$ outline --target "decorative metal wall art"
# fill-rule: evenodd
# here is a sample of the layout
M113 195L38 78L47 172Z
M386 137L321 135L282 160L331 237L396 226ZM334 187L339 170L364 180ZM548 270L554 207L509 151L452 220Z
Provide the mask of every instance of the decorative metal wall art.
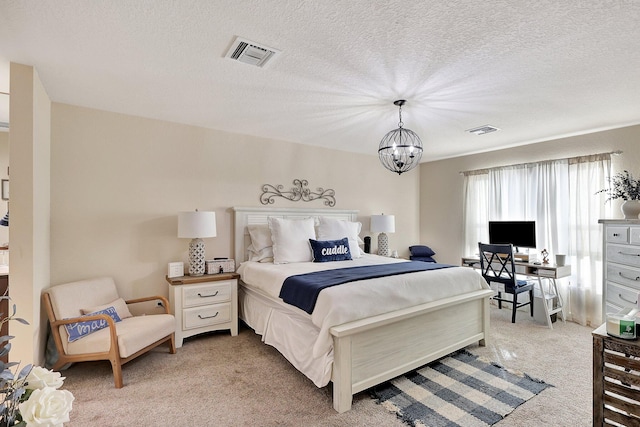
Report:
M308 180L296 179L293 182L294 186L288 191L283 191L284 187L283 185L275 185L266 184L262 185L262 193L260 196L260 202L265 205L275 203L274 197L281 197L291 201L303 201L307 202L322 199L325 206L333 207L336 203L335 196L335 191L332 189L325 189L318 187L314 193L308 187Z

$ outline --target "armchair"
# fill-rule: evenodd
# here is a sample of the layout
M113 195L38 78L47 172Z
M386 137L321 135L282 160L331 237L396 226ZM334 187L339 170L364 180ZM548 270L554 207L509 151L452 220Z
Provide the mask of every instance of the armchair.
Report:
M84 280L53 286L45 290L41 298L50 322L52 334L58 354L58 359L53 366L53 370L58 370L68 363L87 361L107 360L111 363L116 388L123 387L122 365L135 358L166 342L172 355L176 352L174 335L176 322L174 316L170 313L167 298L160 296L155 296L124 301L118 294L115 284L111 277ZM131 315L128 306L132 304L143 303L157 300L163 307L162 314Z

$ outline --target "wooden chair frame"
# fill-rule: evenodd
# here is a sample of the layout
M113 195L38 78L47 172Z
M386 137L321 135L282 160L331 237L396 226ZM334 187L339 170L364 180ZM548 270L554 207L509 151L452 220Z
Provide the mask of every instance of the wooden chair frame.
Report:
M118 340L115 323L111 317L105 314L101 314L57 320L55 316L49 293L45 292L42 296L43 301L51 326L51 330L58 353L58 359L52 369L58 370L68 363L91 361L107 360L111 363L114 377L115 387L122 388L123 384L122 365L130 361L156 347L166 342L172 355L176 353L175 338L175 334L173 333L149 345L126 358L120 356ZM109 351L72 355L66 354L62 342L62 338L59 331L59 327L64 325L89 320L104 320L108 323L108 327L110 332L110 346ZM132 304L157 300L161 301L166 313L170 315L168 299L162 296L152 296L124 301L128 304Z

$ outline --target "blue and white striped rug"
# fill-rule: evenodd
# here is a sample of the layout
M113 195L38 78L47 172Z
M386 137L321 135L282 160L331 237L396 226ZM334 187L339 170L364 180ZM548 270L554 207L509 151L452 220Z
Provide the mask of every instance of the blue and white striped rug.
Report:
M504 418L516 408L551 385L523 374L519 375L508 371L500 366L482 361L476 356L463 350L373 388L372 393L381 405L393 412L407 424L418 427L462 427L491 426Z

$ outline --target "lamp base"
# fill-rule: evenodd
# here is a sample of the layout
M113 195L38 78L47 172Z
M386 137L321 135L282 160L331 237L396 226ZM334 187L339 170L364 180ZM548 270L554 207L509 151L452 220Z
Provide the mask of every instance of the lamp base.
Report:
M205 245L203 240L199 238L195 238L190 241L189 247L189 276L199 276L204 275L205 271Z
M378 236L378 255L387 257L389 256L389 252L388 237L384 232L381 232Z

